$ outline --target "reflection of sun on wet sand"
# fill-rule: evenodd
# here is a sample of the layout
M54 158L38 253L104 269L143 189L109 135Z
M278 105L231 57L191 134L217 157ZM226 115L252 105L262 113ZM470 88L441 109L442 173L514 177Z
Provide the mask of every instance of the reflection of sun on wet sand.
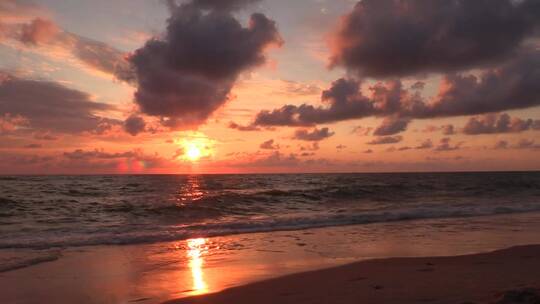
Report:
M189 261L189 266L192 274L193 284L193 294L202 294L206 293L208 288L206 283L204 280L203 266L204 262L202 255L206 249L206 240L203 238L198 238L196 239L191 239L187 241L188 249L187 254Z
M448 257L396 258L366 261L324 270L301 273L228 289L218 293L204 295L167 302L171 304L204 303L212 304L229 303L241 304L286 303L296 304L329 303L343 304L364 303L459 303L530 304L540 304L540 246L531 245L511 248L490 253Z

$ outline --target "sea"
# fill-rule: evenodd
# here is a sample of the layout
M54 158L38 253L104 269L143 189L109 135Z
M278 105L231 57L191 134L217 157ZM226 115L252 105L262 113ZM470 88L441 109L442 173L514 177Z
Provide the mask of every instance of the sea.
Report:
M186 175L107 175L85 176L0 176L0 250L65 248L100 245L121 245L184 240L193 238L264 232L296 230L325 227L407 221L425 219L467 218L506 214L536 212L540 211L540 172L485 172L481 173L301 174ZM4 261L0 260L0 272L23 266L12 260ZM39 262L48 257L39 257L37 261L22 261L27 264Z

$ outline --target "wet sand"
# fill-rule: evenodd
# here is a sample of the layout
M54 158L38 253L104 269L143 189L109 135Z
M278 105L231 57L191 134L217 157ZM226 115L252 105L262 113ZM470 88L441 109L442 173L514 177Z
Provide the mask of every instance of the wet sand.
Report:
M70 304L114 304L123 303L156 304L171 300L221 291L292 274L340 266L361 261L399 257L416 257L465 255L530 244L540 244L540 213L530 213L484 217L424 220L265 233L258 233L149 244L64 248L0 250L0 260L7 259L13 262L8 264L10 271L0 272L0 303L35 304L47 303ZM394 286L394 260L385 260L372 275L351 273L349 277L335 278L341 285L378 295L390 291L389 296L397 295L409 287ZM434 262L430 258L428 262L411 262L410 273L418 278L430 278L428 282L440 280L441 286L456 287L448 282L444 263ZM432 287L420 287L414 299L430 299L429 294L421 294ZM291 292L287 289L278 293L280 301L285 301ZM322 292L330 289L310 287L310 292ZM527 269L529 276L540 266L534 265ZM503 290L497 286L485 294ZM30 265L21 269L12 265ZM462 270L473 271L478 268L469 267ZM426 263L435 264L432 270ZM350 293L345 288L343 297ZM494 271L503 268L490 268Z
M540 245L531 245L512 248L489 253L449 257L397 258L364 261L334 268L291 275L230 289L218 293L166 302L169 304L210 303L214 304L229 303L241 304L254 303L260 304L269 303L334 303L338 304L357 303L490 303L538 303L540 296L536 288L540 288Z

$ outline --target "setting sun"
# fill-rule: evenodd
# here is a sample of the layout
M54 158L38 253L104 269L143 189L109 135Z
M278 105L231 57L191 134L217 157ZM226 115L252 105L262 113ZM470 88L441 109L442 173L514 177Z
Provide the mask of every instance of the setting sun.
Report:
M175 157L177 160L195 163L202 159L210 159L214 155L215 147L215 141L209 138L204 134L200 132L190 132L179 135L181 137L174 141L179 148L177 153Z
M188 147L186 151L186 158L190 160L191 161L195 161L199 160L202 154L201 150L198 147L194 145L189 147Z

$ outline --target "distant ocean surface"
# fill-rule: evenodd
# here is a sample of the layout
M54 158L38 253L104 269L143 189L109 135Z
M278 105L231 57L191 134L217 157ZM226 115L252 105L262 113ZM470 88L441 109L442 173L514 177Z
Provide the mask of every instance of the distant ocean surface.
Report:
M424 219L468 217L540 211L540 173L422 173L400 174L309 174L287 175L191 175L117 176L0 176L0 249L17 248L44 248L157 242L243 233L301 229L332 226Z

